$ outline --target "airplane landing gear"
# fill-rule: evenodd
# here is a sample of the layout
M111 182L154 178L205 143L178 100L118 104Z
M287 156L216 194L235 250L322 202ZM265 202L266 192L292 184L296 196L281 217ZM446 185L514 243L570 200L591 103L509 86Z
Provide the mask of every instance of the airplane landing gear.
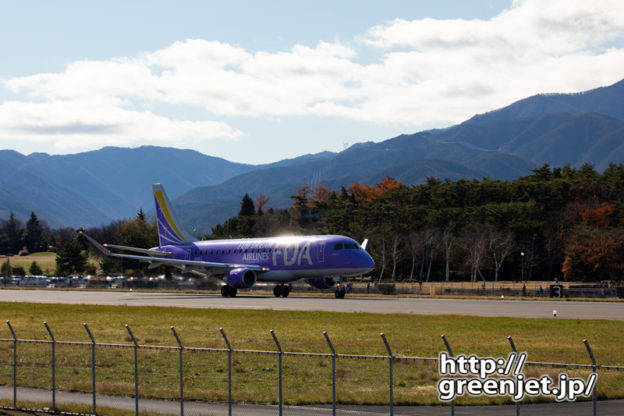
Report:
M226 284L221 287L221 295L224 297L236 297L237 293L237 289Z
M335 296L337 299L341 299L345 297L346 293L346 289L344 286L340 285L337 285L335 289Z
M290 291L290 287L282 284L282 285L275 286L274 291L274 296L277 297L284 297L284 298L288 296Z

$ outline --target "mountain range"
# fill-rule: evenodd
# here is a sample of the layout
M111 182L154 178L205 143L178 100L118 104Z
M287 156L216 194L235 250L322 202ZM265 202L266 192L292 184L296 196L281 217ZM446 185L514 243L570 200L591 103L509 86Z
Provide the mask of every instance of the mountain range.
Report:
M399 136L385 141L358 143L339 153L324 152L257 166L235 163L189 150L147 146L132 149L110 147L78 154L53 156L37 153L26 156L10 150L0 150L0 218L7 218L11 210L18 218L27 219L31 210L52 226L86 227L105 224L113 220L134 216L139 209L150 211L152 207L151 184L158 181L164 184L183 224L199 233L210 233L210 227L236 214L242 197L247 192L253 199L262 193L270 197L269 207L281 208L290 206L290 197L303 185L324 185L333 190L357 182L371 184L389 176L408 184L421 184L429 177L454 180L462 178L475 179L486 177L509 180L529 174L531 169L547 163L553 166L592 164L601 171L611 163L624 163L624 80L612 85L576 94L541 94L518 101L506 107L479 115L452 127Z

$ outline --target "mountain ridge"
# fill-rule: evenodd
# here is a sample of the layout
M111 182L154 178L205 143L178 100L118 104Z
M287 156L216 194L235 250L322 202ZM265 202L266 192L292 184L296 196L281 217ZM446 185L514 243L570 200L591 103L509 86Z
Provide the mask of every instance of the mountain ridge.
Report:
M7 218L11 210L23 220L33 211L52 226L88 227L135 215L139 208L149 212L152 208L151 183L164 183L183 224L202 233L208 233L211 226L236 214L242 196L247 193L256 198L261 193L271 197L269 205L278 208L290 206L290 197L303 185L323 185L335 190L356 182L373 184L388 175L407 184L419 184L433 176L443 179L479 179L483 177L512 180L547 162L552 166L592 164L601 171L611 162L624 163L624 80L612 85L574 94L540 94L517 101L505 107L475 116L455 126L400 135L383 141L356 143L341 152L318 152L261 165L251 165L232 162L192 150L149 146L134 148L105 147L101 149L69 155L53 155L34 153L26 156L11 150L0 150L0 219Z

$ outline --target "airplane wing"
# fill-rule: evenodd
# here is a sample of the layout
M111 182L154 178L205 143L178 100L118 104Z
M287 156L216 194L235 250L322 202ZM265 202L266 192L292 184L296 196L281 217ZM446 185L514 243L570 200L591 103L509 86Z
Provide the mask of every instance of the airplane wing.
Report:
M146 254L150 256L167 257L171 256L173 254L170 252L156 251L154 250L125 246L110 244L103 244L103 247L117 249Z
M194 260L171 259L163 256L171 255L171 253L166 253L145 249L139 249L132 247L109 245L104 246L83 232L80 233L95 247L101 252L108 256L148 262L151 263L150 268L154 268L163 265L171 265L183 269L188 267L206 269L216 271L225 271L238 268L245 268L256 271L268 271L269 269L263 266L255 265L210 262ZM145 256L125 254L111 252L107 247L117 248L149 254Z

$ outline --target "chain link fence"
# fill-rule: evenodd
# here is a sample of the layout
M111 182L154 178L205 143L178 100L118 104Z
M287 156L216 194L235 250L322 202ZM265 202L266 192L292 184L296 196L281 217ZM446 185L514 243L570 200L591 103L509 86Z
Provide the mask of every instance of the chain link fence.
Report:
M179 414L183 416L185 400L205 400L227 403L229 415L237 403L247 401L276 404L280 416L286 399L292 404L298 404L289 391L307 395L311 401L330 403L333 416L340 402L356 402L366 394L372 402L386 404L392 416L396 404L414 403L413 391L439 377L438 368L439 357L404 356L394 353L386 336L382 332L380 340L387 353L380 355L339 354L327 332L322 333L327 345L327 353L284 350L276 333L271 329L270 334L275 346L274 350L237 349L232 346L223 328L219 329L223 348L207 348L186 346L174 327L170 328L175 345L150 345L140 344L129 326L125 325L128 343L99 343L87 324L83 324L89 342L56 340L51 326L43 322L50 339L19 339L11 323L6 321L13 338L0 339L0 368L5 369L0 376L0 383L13 386L12 409L20 409L17 385L50 389L51 406L47 411L58 414L56 394L59 390L88 392L92 394L92 415L98 414L97 393L113 394L134 397L137 416L141 398L157 398L180 401ZM589 359L587 364L527 361L524 365L531 367L531 371L552 372L560 369L581 375L620 372L624 366L598 365L588 341L583 340ZM440 345L453 357L451 341L443 334ZM593 415L597 414L597 393L595 384L592 391ZM511 353L518 353L512 337L508 337ZM450 415L455 415L455 400L448 402ZM516 415L521 413L522 405L516 402ZM438 396L436 391L428 391L429 398Z

